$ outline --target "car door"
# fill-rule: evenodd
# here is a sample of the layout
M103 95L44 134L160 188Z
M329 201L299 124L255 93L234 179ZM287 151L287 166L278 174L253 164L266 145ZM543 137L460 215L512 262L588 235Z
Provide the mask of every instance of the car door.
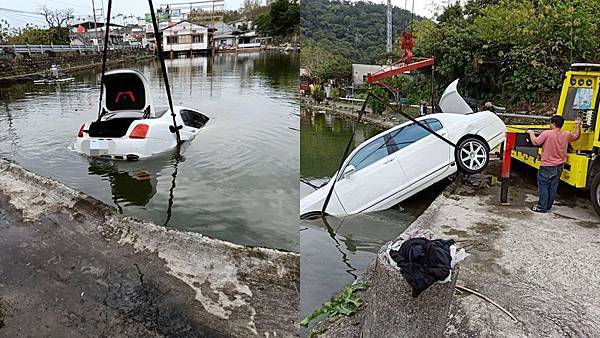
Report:
M418 125L414 123L404 127L400 132L392 135L393 143L398 149L394 154L396 157L406 176L406 188L407 192L414 191L419 191L421 187L426 187L433 181L437 181L449 170L450 162L450 155L453 148L443 140ZM448 137L448 133L439 120L432 118L420 120L435 132L444 137Z
M403 185L405 181L405 175L396 158L389 149L389 133L370 142L352 155L350 159L346 161L340 172L342 173L335 185L334 190L340 202L347 213L358 213L376 204L387 197L394 192L397 187ZM356 169L352 174L345 176L343 174L346 168L351 165Z

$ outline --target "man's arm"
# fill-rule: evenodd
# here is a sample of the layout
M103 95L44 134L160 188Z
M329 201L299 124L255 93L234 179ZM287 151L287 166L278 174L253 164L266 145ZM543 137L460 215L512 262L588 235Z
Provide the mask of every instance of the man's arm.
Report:
M575 134L572 134L571 132L570 142L572 142L576 141L580 138L581 132L581 128L582 120L579 118L577 118L575 122L575 125L576 129Z
M532 130L527 130L528 135L529 134L532 144L538 146L544 143L544 142L546 138L546 134L543 132L538 136L536 136L534 131Z

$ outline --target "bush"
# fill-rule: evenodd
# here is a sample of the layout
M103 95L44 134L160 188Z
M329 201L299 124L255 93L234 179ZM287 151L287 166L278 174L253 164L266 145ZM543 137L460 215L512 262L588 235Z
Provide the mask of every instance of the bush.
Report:
M385 111L386 107L384 103L379 100L374 98L370 98L368 104L368 106L372 109L374 113L382 114ZM388 91L380 87L375 86L371 88L372 93L379 98L385 101L385 103L389 103L390 97L389 99Z
M321 85L319 84L310 85L311 95L317 102L321 103L325 98L325 93Z
M338 87L334 87L331 92L331 96L334 101L339 101L340 97L340 89Z

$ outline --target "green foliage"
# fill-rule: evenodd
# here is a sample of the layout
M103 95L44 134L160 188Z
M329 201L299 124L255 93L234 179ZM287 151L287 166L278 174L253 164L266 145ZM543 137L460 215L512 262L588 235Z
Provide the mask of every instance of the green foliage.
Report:
M331 96L334 102L335 101L339 101L340 97L340 89L338 87L334 87L331 92Z
M381 3L377 4L372 2L360 1L355 2L334 0L311 0L302 3L302 13L300 19L300 24L303 41L302 42L303 47L308 44L317 45L327 49L331 53L342 56L350 63L372 63L386 59L386 5ZM393 10L393 31L394 37L399 37L408 26L411 20L411 13L395 6ZM415 21L421 18L415 16Z
M320 80L336 79L343 80L349 80L352 76L352 70L351 61L339 55L332 53L321 47L313 44L308 43L303 45L302 51L300 54L300 59L301 67L307 69L313 78Z
M9 36L9 31L10 25L9 25L7 20L0 19L0 44L5 44Z
M61 31L67 29L61 28L63 29L45 29L27 24L25 27L13 30L10 35L6 39L6 44L67 44L69 43L68 39L65 40Z
M242 19L242 14L240 11L236 10L228 10L223 12L223 21L227 23L228 23Z
M256 20L257 30L262 34L274 37L287 37L298 33L299 29L300 11L299 3L295 0L275 0L269 7L268 11L258 16Z
M314 84L310 86L311 93L310 93L313 98L318 102L321 103L325 98L325 94L324 90L320 84Z
M356 296L353 292L361 290L367 290L369 286L365 283L357 283L346 287L338 295L331 298L330 301L324 304L300 322L300 325L305 327L309 325L309 323L324 314L329 318L333 318L340 315L349 316L356 312L360 306L364 304L364 301Z
M436 55L436 87L441 90L456 78L461 78L461 92L465 95L487 100L491 99L504 101L511 104L534 103L551 94L557 94L561 83L560 75L574 62L597 62L600 55L600 2L581 0L468 0L463 8L458 4L448 7L438 17L436 22L427 20L415 22L415 54L419 56ZM425 88L426 81L419 84Z
M373 111L374 113L381 114L385 111L386 107L384 102L374 98L370 98L367 104ZM376 96L384 101L388 103L390 99L388 91L378 86L371 87L371 92Z

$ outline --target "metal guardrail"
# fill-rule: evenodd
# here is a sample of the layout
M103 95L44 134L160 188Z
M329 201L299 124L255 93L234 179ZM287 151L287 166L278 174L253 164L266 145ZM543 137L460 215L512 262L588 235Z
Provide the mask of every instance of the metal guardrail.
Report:
M72 52L74 51L85 52L89 51L94 52L100 52L103 50L103 46L93 45L89 46L81 45L31 45L28 44L24 45L0 45L0 54L5 53L6 50L19 54L35 54L37 53L42 54L48 52ZM144 47L140 46L119 45L109 46L109 50L117 50L140 49Z

